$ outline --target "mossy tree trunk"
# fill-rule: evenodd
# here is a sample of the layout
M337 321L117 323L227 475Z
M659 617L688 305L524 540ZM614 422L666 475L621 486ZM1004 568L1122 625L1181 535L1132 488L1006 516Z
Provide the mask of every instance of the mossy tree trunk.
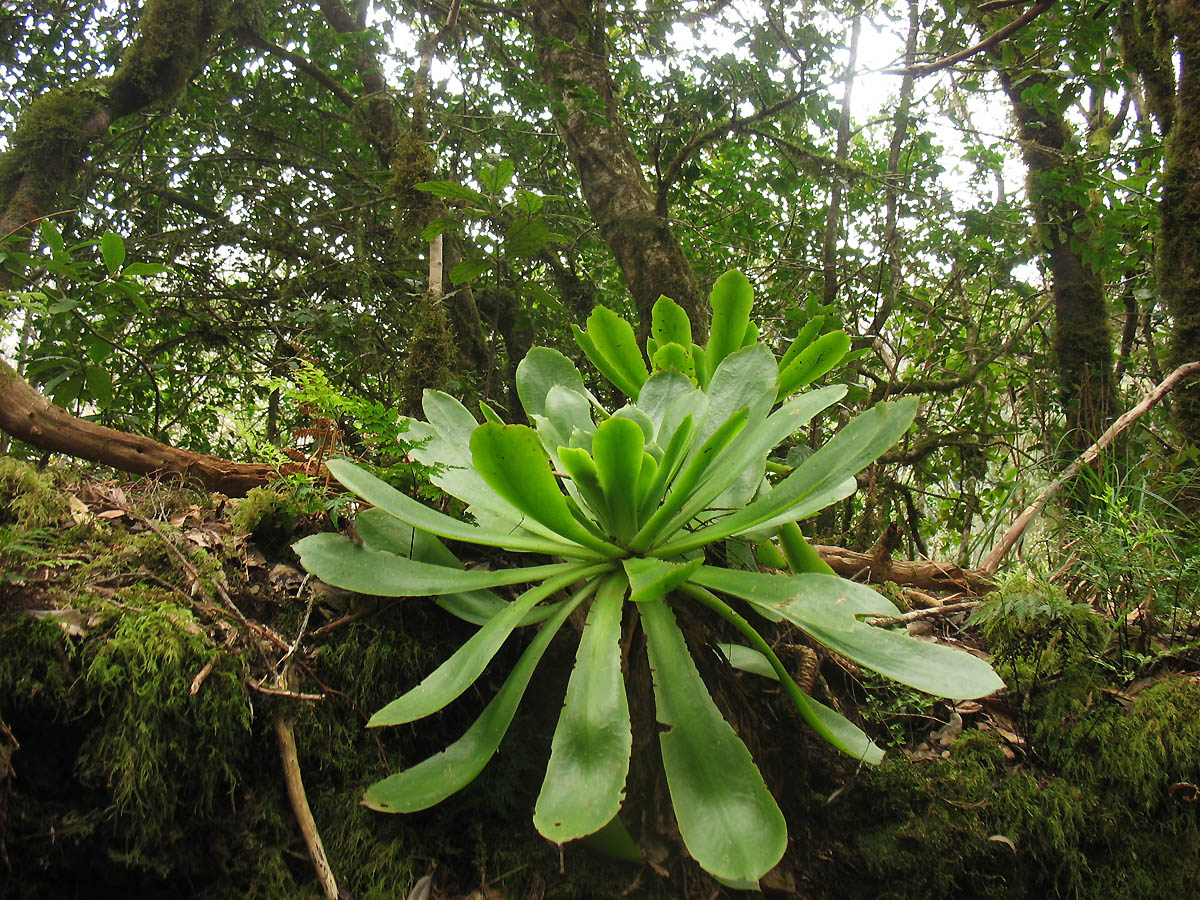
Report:
M579 179L584 198L602 236L613 253L632 294L643 329L648 330L652 306L661 295L671 296L688 312L696 338L707 335L707 321L695 274L667 220L658 212L655 199L621 117L609 69L604 4L583 0L534 0L529 4L543 82L547 87L550 106Z
M14 234L52 210L71 189L93 143L119 119L171 98L203 67L213 39L232 17L231 0L148 0L139 21L139 33L124 54L115 75L94 89L67 87L43 94L23 113L7 150L0 158L0 235Z
M1028 169L1028 195L1048 258L1055 308L1054 348L1057 360L1060 399L1066 412L1069 443L1077 452L1087 447L1104 431L1115 413L1113 342L1103 281L1084 256L1092 238L1092 226L1082 194L1072 189L1079 179L1074 164L1080 152L1072 129L1057 102L1056 92L1046 77L1002 69L999 74L1017 123L1023 158Z
M1200 5L1186 0L1175 0L1159 9L1168 14L1170 27L1175 35L1180 67L1171 126L1166 143L1166 155L1158 250L1158 287L1174 322L1170 352L1172 366L1200 360ZM1200 382L1194 381L1177 392L1174 412L1180 435L1191 444L1200 446Z

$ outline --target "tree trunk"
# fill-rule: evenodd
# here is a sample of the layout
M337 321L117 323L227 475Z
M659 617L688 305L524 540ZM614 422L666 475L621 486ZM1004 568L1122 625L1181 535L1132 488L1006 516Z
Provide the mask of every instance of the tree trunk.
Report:
M1074 183L1072 163L1076 154L1072 129L1052 99L1032 99L1037 96L1054 97L1053 88L1044 77L1026 74L1018 84L1012 71L1000 71L1000 79L1011 102L1018 127L1023 157L1029 172L1028 195L1038 223L1036 233L1041 236L1048 255L1055 306L1054 350L1057 358L1061 401L1066 412L1069 443L1077 451L1089 445L1104 431L1116 410L1112 337L1103 283L1099 275L1081 255L1093 237L1087 209L1064 189ZM1030 88L1043 87L1040 95Z
M604 240L610 248L631 291L642 326L648 332L651 309L661 294L673 298L688 312L695 340L702 341L707 332L707 318L696 277L668 221L656 212L656 200L646 180L633 145L622 122L609 71L603 3L586 0L534 0L530 4L542 76L555 119L579 178L584 198Z
M1176 36L1180 73L1174 108L1173 125L1167 139L1158 251L1158 279L1159 290L1174 321L1170 352L1173 367L1200 360L1200 7L1193 3L1176 0L1170 7L1170 25ZM1200 381L1194 380L1177 391L1174 409L1175 419L1181 436L1193 445L1200 445Z

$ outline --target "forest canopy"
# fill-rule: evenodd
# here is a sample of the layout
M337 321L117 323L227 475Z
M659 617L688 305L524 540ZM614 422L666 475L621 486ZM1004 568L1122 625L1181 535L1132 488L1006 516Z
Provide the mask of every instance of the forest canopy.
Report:
M866 548L888 520L903 522L908 552L977 562L1015 511L1018 497L1084 447L1176 365L1200 359L1195 68L1200 14L1192 4L1131 0L1101 4L1063 2L617 3L541 0L518 4L289 3L152 0L142 3L4 5L0 54L0 220L7 432L95 460L115 444L107 432L76 445L80 419L132 435L110 464L172 468L157 443L260 467L210 482L237 493L291 458L306 461L331 427L346 450L386 466L423 389L436 388L516 414L514 368L531 346L548 345L579 356L568 331L602 303L649 326L649 309L661 294L678 300L704 334L704 297L719 274L736 267L754 281L763 338L780 349L815 317L850 334L856 354L827 378L852 385L838 420L885 398L921 397L917 427L863 479L859 498L817 523L823 538ZM1174 465L1200 435L1196 388L1175 391L1172 420L1151 424L1132 450ZM30 429L28 385L77 418ZM795 452L819 447L838 421L813 425Z

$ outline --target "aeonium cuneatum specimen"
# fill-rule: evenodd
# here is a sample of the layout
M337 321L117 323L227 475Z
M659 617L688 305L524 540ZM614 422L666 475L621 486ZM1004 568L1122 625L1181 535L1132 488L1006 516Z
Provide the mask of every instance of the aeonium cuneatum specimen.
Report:
M533 427L503 424L488 408L484 425L444 392L425 393L425 420L409 427L420 462L441 467L433 482L467 504L473 525L433 511L343 459L328 463L333 475L372 506L357 516L358 543L331 533L306 538L295 546L308 570L332 585L382 596L436 596L446 609L482 627L424 681L374 714L370 726L410 723L445 707L470 687L517 626L542 623L508 678L471 728L444 752L373 785L363 802L378 811L409 812L431 807L471 782L496 752L544 649L574 610L588 611L533 821L541 834L559 843L597 833L614 820L621 806L632 744L621 662L622 618L635 608L653 673L663 765L682 840L699 865L727 883L750 887L780 860L787 842L785 821L745 746L718 711L698 673L675 617L679 603L698 602L728 621L750 644L729 654L733 660L774 673L808 725L838 749L871 763L883 754L856 725L803 693L765 641L730 601L771 622L787 621L849 659L917 689L954 698L981 697L1002 685L987 663L965 653L864 624L862 617L895 613L890 602L869 588L821 571L786 575L733 570L706 563L705 547L735 536L769 536L855 491L855 475L904 434L915 414L912 401L876 404L775 484L764 477L769 451L846 393L840 385L791 396L842 358L848 345L842 332L819 338L834 349L794 352L780 365L749 323L750 285L742 275L728 272L713 289L713 329L706 349L692 343L686 314L666 298L656 306L647 368L628 323L600 307L577 337L588 356L631 400L611 413L599 407L573 363L555 350L535 347L517 369L518 394ZM492 571L464 568L439 538L540 555L552 562ZM803 570L815 556L795 531L782 542L794 570ZM489 589L517 583L531 586L509 603Z

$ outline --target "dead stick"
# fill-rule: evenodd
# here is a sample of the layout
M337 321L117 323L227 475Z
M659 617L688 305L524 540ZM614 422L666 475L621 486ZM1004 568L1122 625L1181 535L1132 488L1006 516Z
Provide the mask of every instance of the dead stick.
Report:
M938 607L923 609L913 610L897 616L871 618L866 620L869 625L876 626L891 626L943 615L966 611L978 607L984 601L966 601L960 603L948 604Z
M1148 393L1139 404L1122 415L1053 482L1038 495L1033 502L1017 518L983 561L979 570L987 575L995 575L999 565L1053 496L1072 478L1098 458L1126 428L1152 408L1171 390L1185 379L1200 372L1200 361L1182 365Z
M327 900L338 900L340 894L307 800L299 765L293 725L282 709L275 718L275 726L289 799L314 865L317 876ZM280 676L280 689L286 691L290 667Z

